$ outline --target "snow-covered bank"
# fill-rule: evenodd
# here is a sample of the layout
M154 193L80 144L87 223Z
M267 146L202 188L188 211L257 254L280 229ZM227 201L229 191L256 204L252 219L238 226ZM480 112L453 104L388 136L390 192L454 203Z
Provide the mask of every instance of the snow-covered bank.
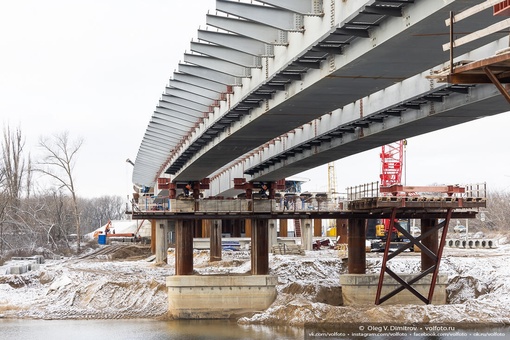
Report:
M65 259L63 260L49 260L36 271L31 271L21 275L0 275L0 313L7 317L56 319L105 318L109 319L122 318L147 318L165 315L167 308L165 278L169 272L168 268L155 266L149 262L141 260L133 261L115 261L92 259Z
M306 256L292 255L270 255L271 274L278 276L279 280L277 299L268 310L239 320L240 323L296 325L343 322L440 323L501 323L510 324L510 245L501 245L496 249L445 249L440 271L448 274L448 305L439 306L427 305L368 306L362 308L341 306L341 288L339 284L339 276L347 271L346 263L342 262L337 251L329 250L306 252ZM167 265L157 266L140 258L109 260L105 256L82 259L49 260L37 270L20 275L3 275L0 270L0 312L4 317L61 319L72 318L142 318L165 317L167 308L165 277L174 273L172 261ZM235 273L245 273L250 271L250 257L248 252L223 252L223 261L210 263L208 251L196 251L193 265L198 274ZM420 264L420 254L408 254L389 261L393 270L400 272L418 272ZM369 254L367 260L368 272L378 272L381 261L381 254Z

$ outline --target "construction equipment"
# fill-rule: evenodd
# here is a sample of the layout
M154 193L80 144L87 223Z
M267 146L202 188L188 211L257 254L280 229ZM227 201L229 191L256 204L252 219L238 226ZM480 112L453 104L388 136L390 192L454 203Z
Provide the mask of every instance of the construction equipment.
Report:
M403 171L404 167L404 151L407 144L407 140L400 140L381 147L381 151L380 155L381 161L381 171L380 176L381 184L381 188L385 188L402 184ZM390 234L390 219L373 219L367 221L367 239L372 239L372 251L382 251L387 238L389 237L392 243L395 247L402 242L408 242L400 232L394 227ZM406 228L409 232L409 221L397 220L394 223L398 223L402 226L405 222ZM383 195L391 195L391 193L380 193Z

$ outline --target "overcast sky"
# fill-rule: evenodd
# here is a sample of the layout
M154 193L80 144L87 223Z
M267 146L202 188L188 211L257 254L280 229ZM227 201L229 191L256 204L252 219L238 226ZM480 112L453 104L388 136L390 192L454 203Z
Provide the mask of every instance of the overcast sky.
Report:
M75 170L78 195L88 197L130 194L132 169L125 159L135 160L140 143L150 118L167 83L200 26L205 27L205 14L215 8L215 0L178 1L174 0L29 0L20 1L0 0L0 113L2 126L20 127L26 138L26 146L36 158L38 150L37 142L40 137L68 131L72 139L83 138L84 143L79 154ZM409 140L406 154L407 184L416 185L487 182L491 188L510 189L509 132L510 114L501 115L415 138ZM341 192L347 187L378 180L380 168L379 149L371 151L336 162L337 187ZM305 188L311 190L326 190L327 169L323 167L299 175L312 180Z

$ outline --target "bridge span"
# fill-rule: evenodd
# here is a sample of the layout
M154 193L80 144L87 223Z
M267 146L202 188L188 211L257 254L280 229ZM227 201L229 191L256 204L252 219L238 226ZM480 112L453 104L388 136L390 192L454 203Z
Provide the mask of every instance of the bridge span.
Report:
M308 248L316 231L316 221L325 218L334 219L342 240L348 247L349 274L363 281L366 276L365 246L367 218L389 219L389 233L396 229L411 241L390 254L391 237L387 235L383 262L375 293L375 302L379 305L403 290L425 303L445 303L445 294L433 299L435 285L440 284L439 265L451 217L474 217L478 209L485 206L485 195L466 196L465 188L456 186L419 188L395 187L387 197L365 195L342 202L323 202L321 197L278 197L278 187L286 177L334 160L398 140L507 111L508 96L501 96L501 88L480 80L451 82L453 65L489 58L501 52L508 57L508 35L499 30L455 47L455 59L441 48L455 37L444 22L451 15L485 2L481 0L365 0L349 1L321 0L269 0L247 1L216 0L217 13L207 15L207 29L198 30L198 42L193 42L163 94L147 128L134 165L133 182L144 188L133 209L133 218L151 218L157 246L157 258L162 260L168 230L173 229L176 239L176 274L167 280L170 309L178 317L224 317L226 312L235 313L268 307L275 295L275 279L268 274L268 247L277 241L277 224L283 232L287 220L293 219L303 226L302 244ZM221 234L226 226L237 232L242 230L251 237L252 268L250 278L229 278L226 286L222 279L193 276L193 236L199 234L210 238L211 261L221 260ZM421 250L422 270L417 276L403 279L386 266L387 261L413 246ZM473 19L455 22L456 32L471 33L499 22L492 12L479 10ZM416 238L394 221L400 217L411 217L421 220L421 235ZM382 290L385 273L396 280L399 286L383 297ZM254 182L271 182L268 194L254 195ZM425 277L426 289L416 288ZM245 197L233 197L241 189ZM508 82L506 71L499 78ZM356 291L349 293L357 297L364 294ZM186 197L176 198L181 189Z
M483 1L478 0L462 1L351 1L347 2L302 0L289 2L276 0L251 3L217 0L217 14L207 16L208 29L198 31L199 41L191 45L192 54L187 54L165 90L150 122L138 153L133 174L133 183L151 187L161 175L177 182L196 181L219 174L234 162L254 156L248 163L241 166L248 180L269 180L299 172L339 158L378 146L405 136L409 137L467 121L474 118L505 111L498 98L483 105L478 93L490 100L487 89L473 90L469 87L451 87L441 90L437 84L423 77L434 68L444 66L450 54L441 50L441 45L449 41L448 28L444 23L450 11L458 12ZM268 161L258 164L258 150L284 135L293 134L304 126L314 125L314 119L327 120L324 115L336 110L335 119L329 121L330 133L321 127L322 136L324 152L308 152L317 156L309 158L298 156L299 162L285 162L297 149L285 151L269 151ZM484 53L492 53L505 44L502 33L495 34L456 48L457 59L464 58L481 46L485 46ZM455 28L460 32L471 32L499 21L488 11L482 11L472 20L459 22ZM410 124L402 108L409 109L427 120L410 119L416 124ZM472 105L462 105L467 97L445 96L445 92L466 93ZM232 175L229 183L221 182L218 194L232 187ZM369 110L376 107L381 96L389 102L379 108L379 112ZM286 165L269 170L276 157ZM405 86L406 95L400 93Z

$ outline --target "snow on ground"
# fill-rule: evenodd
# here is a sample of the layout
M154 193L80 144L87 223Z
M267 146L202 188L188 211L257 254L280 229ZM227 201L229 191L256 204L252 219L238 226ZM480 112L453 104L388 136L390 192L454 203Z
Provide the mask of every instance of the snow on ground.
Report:
M448 274L448 305L401 305L354 307L342 306L341 288L339 284L339 276L347 271L347 265L335 250L307 251L305 255L270 255L270 273L278 277L278 297L268 310L240 319L239 323L299 325L318 323L378 322L421 323L510 323L510 244L502 244L496 249L445 249L440 271ZM73 258L57 260L48 260L37 270L18 275L5 275L5 266L0 268L0 313L3 317L61 319L110 318L144 318L165 317L167 308L165 277L174 273L174 264L171 256L168 264L159 266L145 260L144 255L133 258L110 256L90 256L83 259ZM194 251L194 268L197 274L240 273L250 273L250 254L246 251L224 251L222 261L209 263L209 251ZM411 253L394 258L389 265L395 272L418 272L420 267L420 255ZM367 272L378 272L382 258L381 254L367 254Z

